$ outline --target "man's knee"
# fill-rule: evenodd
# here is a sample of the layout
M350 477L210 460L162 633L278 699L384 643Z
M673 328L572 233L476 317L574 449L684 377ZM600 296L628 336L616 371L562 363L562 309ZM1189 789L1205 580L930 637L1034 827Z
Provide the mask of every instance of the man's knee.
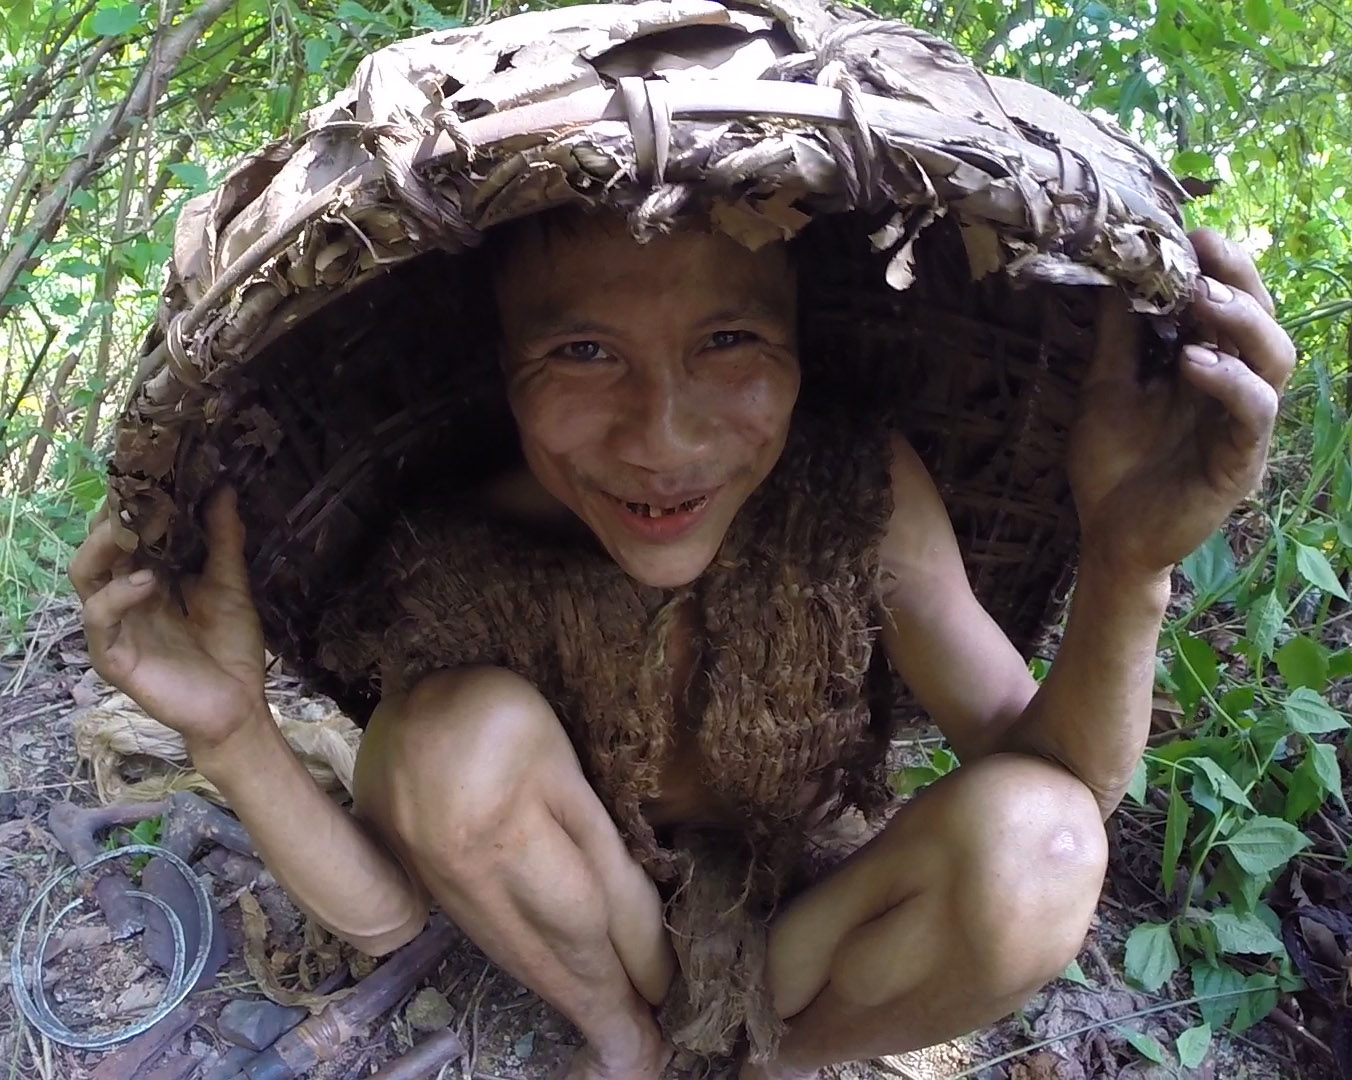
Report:
M416 855L432 858L445 867L491 857L494 846L538 788L538 777L575 762L568 739L550 705L526 680L500 667L475 667L442 671L426 677L400 697L383 704L372 719L359 756L356 794L358 810L398 836L400 843Z
M1030 992L1057 976L1079 952L1100 894L1107 858L1107 844L1098 806L1088 788L1059 766L1029 757L1002 754L963 768L973 770L953 806L945 840L952 857L949 887L953 891L951 909L960 920L959 934L981 963L975 965L988 981L986 993L1000 997Z

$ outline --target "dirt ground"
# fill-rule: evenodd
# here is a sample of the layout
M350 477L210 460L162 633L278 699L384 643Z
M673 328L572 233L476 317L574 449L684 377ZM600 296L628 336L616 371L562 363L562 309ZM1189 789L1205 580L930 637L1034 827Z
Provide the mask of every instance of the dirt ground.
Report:
M1200 1068L1154 1065L1130 1046L1121 1028L1148 1033L1167 1046L1198 1018L1190 1007L1167 1008L1142 1019L1118 1022L1118 1018L1189 994L1182 982L1153 997L1130 990L1120 976L1125 933L1142 918L1149 853L1129 817L1118 816L1110 874L1093 930L1078 961L1090 985L1056 981L1019 1014L984 1032L917 1053L836 1069L838 1078L1029 1080L1162 1080L1168 1076L1217 1080L1334 1080L1332 1065L1318 1038L1326 1019L1308 994L1285 998L1278 1019L1263 1022L1241 1037L1220 1033ZM87 766L76 757L74 718L110 692L91 674L73 606L53 601L36 619L24 651L0 658L0 937L8 956L21 913L48 878L70 864L46 825L50 808L63 799L93 807L99 800ZM304 920L257 861L216 851L199 860L225 928L229 957L210 988L193 995L193 1020L157 1054L127 1071L109 1052L71 1050L50 1040L25 1021L8 993L0 995L0 1080L176 1080L213 1078L232 1046L219 1034L217 1016L228 1001L260 999L258 971L247 967L241 895L256 897L270 927L262 958L278 987L300 992L318 982L330 989L349 984L370 970L371 961L305 934ZM532 1080L553 1076L578 1042L576 1034L558 1014L488 962L461 936L428 981L415 1006L406 993L386 1016L340 1046L331 1060L302 1074L309 1080L352 1080L370 1075L446 1024L458 1032L466 1052L459 1060L424 1073L427 1077ZM121 1028L153 1008L166 979L147 959L139 939L115 942L91 902L58 930L48 951L44 982L57 1014L75 1028ZM327 704L305 697L294 683L279 677L269 686L273 701L285 715L322 716ZM730 1063L677 1059L671 1077L729 1076ZM0 984L12 981L8 963L2 964Z

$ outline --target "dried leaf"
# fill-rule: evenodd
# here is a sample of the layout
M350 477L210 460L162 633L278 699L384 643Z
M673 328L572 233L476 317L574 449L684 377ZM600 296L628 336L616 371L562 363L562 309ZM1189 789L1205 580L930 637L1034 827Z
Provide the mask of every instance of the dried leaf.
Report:
M331 1003L344 998L355 991L354 986L325 995L304 991L292 991L281 985L267 952L268 918L251 892L244 890L239 894L238 905L242 916L244 933L244 958L247 969L258 985L261 992L271 1001L284 1006L304 1006L314 1015Z

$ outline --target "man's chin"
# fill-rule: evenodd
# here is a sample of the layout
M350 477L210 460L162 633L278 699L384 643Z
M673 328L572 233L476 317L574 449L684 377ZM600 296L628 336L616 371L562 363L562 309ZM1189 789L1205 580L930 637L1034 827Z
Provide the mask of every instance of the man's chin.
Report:
M677 589L691 584L704 572L712 561L714 552L709 552L706 557L690 552L674 552L636 553L612 550L611 555L626 574L640 585L660 589Z

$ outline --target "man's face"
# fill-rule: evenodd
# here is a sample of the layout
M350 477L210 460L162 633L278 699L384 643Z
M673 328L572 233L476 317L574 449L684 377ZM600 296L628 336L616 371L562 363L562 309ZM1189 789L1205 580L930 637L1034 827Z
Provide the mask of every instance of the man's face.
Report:
M721 233L675 232L640 246L615 218L596 216L562 229L521 229L499 262L494 281L501 322L509 398L529 468L546 490L586 523L624 571L643 584L670 589L691 582L709 565L736 513L776 463L783 449L800 382L795 337L795 277L782 244L751 253Z

